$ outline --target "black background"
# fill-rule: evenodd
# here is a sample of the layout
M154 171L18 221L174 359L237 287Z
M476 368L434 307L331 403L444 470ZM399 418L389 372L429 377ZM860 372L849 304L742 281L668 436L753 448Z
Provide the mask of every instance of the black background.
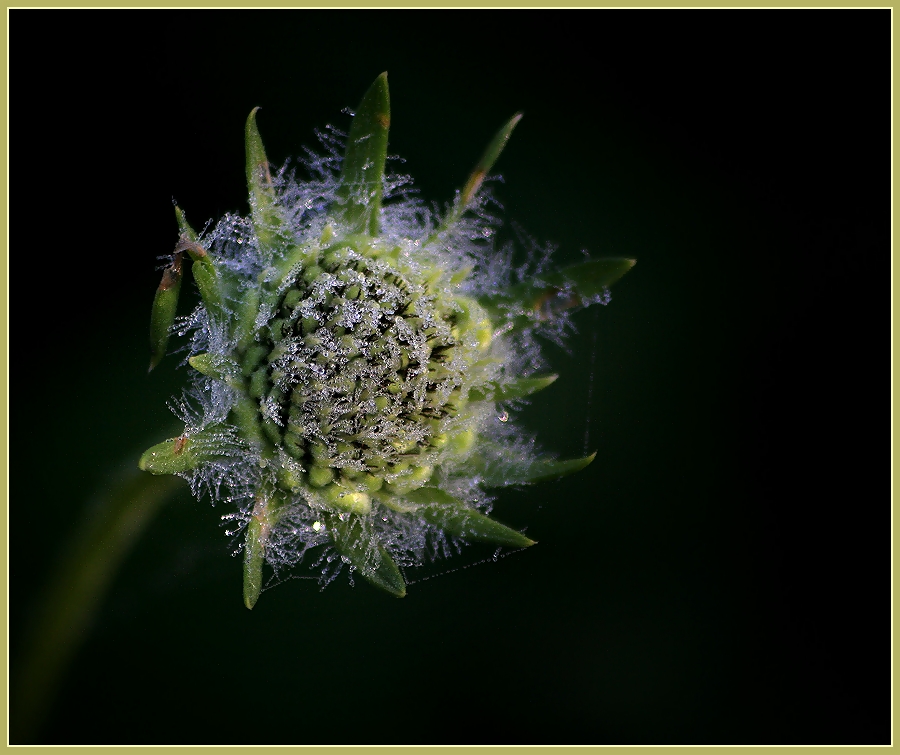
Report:
M277 163L315 143L313 128L350 123L346 114L378 73L388 70L392 103L391 145L428 200L448 201L499 124L520 109L526 114L498 165L505 213L537 238L558 244L561 263L590 253L638 258L606 308L582 313L568 351L547 348L560 379L519 418L554 452L581 455L587 429L598 459L586 471L556 484L503 493L494 512L541 542L535 548L484 564L491 554L473 550L435 571L476 564L411 586L403 602L341 579L322 593L311 580L293 580L264 593L253 613L240 600L240 565L217 521L226 510L182 496L158 517L125 563L70 670L40 740L58 743L887 743L890 735L890 501L888 480L888 339L890 244L890 11L14 11L10 15L10 652L15 671L28 607L92 492L170 430L165 402L184 378L175 358L146 375L147 314L158 279L157 259L176 242L173 195L197 227L227 211L246 212L242 124L255 105L270 159Z

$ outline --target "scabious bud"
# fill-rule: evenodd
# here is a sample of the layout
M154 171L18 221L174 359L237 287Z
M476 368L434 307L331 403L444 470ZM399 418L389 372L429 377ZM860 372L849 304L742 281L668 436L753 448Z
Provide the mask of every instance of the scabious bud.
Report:
M489 489L552 479L585 467L594 457L564 461L537 458L534 441L517 433L504 408L553 383L554 375L538 375L542 365L537 337L562 338L571 309L608 300L608 286L633 266L634 260L600 259L551 273L539 268L513 273L509 250L497 250L492 241L497 222L486 211L491 200L481 186L521 116L516 114L498 133L450 208L440 217L414 198L407 177L384 175L390 111L386 73L364 95L341 153L340 134L323 136L327 155L308 158L309 180L299 181L285 168L272 173L252 112L245 127L250 217L227 216L200 237L176 207L180 237L154 303L151 320L151 369L163 356L170 331L189 334L192 381L174 410L185 422L184 434L150 448L140 459L140 468L155 474L178 474L190 480L194 493L233 503L238 511L226 515L244 535L244 601L252 609L262 588L265 562L277 573L307 558L323 566L321 581L329 582L344 565L399 598L407 590L399 567L453 552L466 542L483 541L510 547L532 546L532 539L489 518ZM175 308L186 254L202 301L191 315L175 323Z

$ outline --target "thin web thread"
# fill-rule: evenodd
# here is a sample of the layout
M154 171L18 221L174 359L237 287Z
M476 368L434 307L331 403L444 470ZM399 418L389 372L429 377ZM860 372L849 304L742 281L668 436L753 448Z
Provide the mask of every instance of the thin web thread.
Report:
M584 446L583 455L587 456L590 451L590 438L592 401L594 380L597 340L597 311L596 308L593 314L591 355L589 369L589 382L586 403L586 424L584 438Z
M454 568L445 570L419 579L412 580L406 579L406 570L401 569L407 585L411 585L431 580L439 577L443 577L462 570L489 563L495 563L500 559L527 550L527 548L519 548L502 553L503 547L497 549L491 557L486 558Z

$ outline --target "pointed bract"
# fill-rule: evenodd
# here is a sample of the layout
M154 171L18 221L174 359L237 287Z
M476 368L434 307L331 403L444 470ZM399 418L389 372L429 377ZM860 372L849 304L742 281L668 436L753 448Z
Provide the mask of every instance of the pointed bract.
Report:
M248 186L252 220L259 243L265 249L278 248L290 239L290 232L277 198L270 167L256 121L258 107L253 109L248 117L245 128L246 174Z
M500 292L482 297L479 301L493 317L507 320L508 332L519 332L537 323L552 320L565 311L586 306L603 300L609 287L623 276L636 264L636 260L624 258L597 258L552 272L542 273Z
M151 353L149 371L153 370L165 356L166 350L171 329L175 319L182 280L182 257L181 253L176 253L171 264L165 268L161 281L155 294L151 312L150 341Z
M564 268L558 271L544 273L539 276L540 281L546 285L560 289L570 289L579 296L586 298L591 298L602 294L604 290L616 282L635 266L637 260L626 258L597 258Z
M262 587L262 574L265 555L265 546L261 538L262 524L255 518L249 522L245 539L243 567L242 571L243 579L243 597L245 606L252 610L258 600Z
M596 456L596 452L587 456L575 459L561 460L546 459L540 460L528 468L526 483L537 483L553 481L580 471L592 463Z
M361 576L373 585L397 597L406 597L406 584L395 562L388 552L364 523L365 518L348 514L329 514L325 518L333 542L339 553L347 558Z
M526 547L536 544L533 540L485 515L446 493L438 488L422 487L404 496L410 501L419 505L414 514L452 535L471 541L486 542L511 547Z
M194 229L190 226L182 209L176 205L175 208L176 218L179 228L180 235L191 242L198 242L198 236Z
M506 145L515 127L521 119L523 114L518 112L495 134L446 216L429 239L429 243L436 239L440 234L446 231L458 221L477 195L485 179Z
M378 77L366 92L354 116L348 137L337 195L340 205L332 207L331 214L351 231L365 233L375 236L380 232L380 216L384 174L390 122L390 100L386 71Z
M636 260L625 258L597 258L552 272L542 273L496 294L484 297L482 301L494 307L499 304L516 304L528 309L537 309L554 293L561 291L567 292L573 297L589 299L597 296L627 273L636 264Z
M502 458L495 454L492 460L481 454L473 454L467 462L469 470L478 475L485 488L504 487L520 484L530 484L555 480L582 470L594 460L596 452L588 456L569 460L513 458L503 457L501 462L495 459ZM484 447L491 445L485 442Z
M194 442L185 436L173 438L156 445L145 451L139 462L139 469L158 475L176 474L194 469L203 461L195 451Z
M230 428L223 426L212 425L199 431L188 433L176 438L171 438L150 448L140 457L139 468L157 475L170 474L179 474L192 471L201 465L240 455L244 444L240 440L235 440Z
M269 535L279 518L282 503L279 497L265 491L257 495L253 511L247 526L244 545L243 576L243 595L245 607L252 610L256 603L261 592L263 580L262 572Z
M547 375L549 376L521 378L504 382L490 382L483 388L475 388L470 391L468 397L470 401L477 401L488 400L496 402L507 401L526 397L544 389L557 380L558 375Z

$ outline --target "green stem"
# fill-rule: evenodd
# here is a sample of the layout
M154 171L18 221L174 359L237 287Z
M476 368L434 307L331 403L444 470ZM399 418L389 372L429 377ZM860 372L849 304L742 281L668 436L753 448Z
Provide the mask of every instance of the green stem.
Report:
M38 734L68 665L86 634L89 626L118 568L135 542L162 506L183 483L173 476L154 476L135 469L122 478L104 495L101 505L89 511L66 548L38 602L27 632L20 669L13 686L10 740L20 744L32 742Z

